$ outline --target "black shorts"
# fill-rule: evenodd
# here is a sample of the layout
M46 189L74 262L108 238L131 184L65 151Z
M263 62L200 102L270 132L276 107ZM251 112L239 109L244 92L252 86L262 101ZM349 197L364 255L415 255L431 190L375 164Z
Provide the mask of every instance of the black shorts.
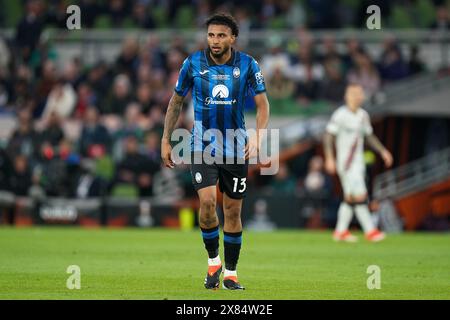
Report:
M241 199L245 197L247 186L248 162L247 160L244 164L237 164L235 160L232 164L226 164L225 159L222 164L205 164L207 163L195 164L193 160L191 163L191 176L193 185L196 191L206 187L216 185L219 180L219 188L221 192L225 192L230 198L237 199Z

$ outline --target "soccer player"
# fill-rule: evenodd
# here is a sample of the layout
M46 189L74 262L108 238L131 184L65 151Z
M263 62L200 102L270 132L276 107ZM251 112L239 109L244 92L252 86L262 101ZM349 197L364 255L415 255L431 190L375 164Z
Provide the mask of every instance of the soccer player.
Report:
M365 164L363 154L363 147L364 141L380 155L384 161L386 167L390 167L393 162L392 154L385 148L374 134L368 113L361 107L365 98L363 88L357 84L349 84L346 89L345 96L345 105L337 109L333 114L326 128L326 132L324 137L325 167L330 174L338 173L344 194L344 200L339 207L337 224L333 236L334 240L339 241L354 242L358 239L349 232L348 228L351 222L354 210L367 240L376 242L384 239L386 235L375 227L371 219L367 203L368 197L365 182ZM334 137L336 141L336 150L337 160L335 160L333 149Z
M248 159L258 154L263 137L263 129L267 128L269 113L269 105L263 76L255 59L248 55L232 48L238 35L238 25L232 16L225 14L215 14L206 20L208 48L191 54L183 63L175 89L167 110L161 148L161 156L166 166L172 169L175 164L171 156L172 149L170 139L178 118L185 95L191 90L194 107L194 123L191 139L191 172L192 182L200 199L199 222L205 247L208 254L208 270L204 285L208 289L215 289L219 287L222 264L219 254L219 221L216 212L216 182L223 193L224 231L224 253L225 267L222 287L235 291L245 289L238 281L236 268L240 253L242 237L241 209L247 186ZM244 102L248 93L253 97L257 110L256 119L256 135L248 135L245 130L244 113ZM206 154L222 161L205 161ZM227 135L230 129L237 133L232 140ZM209 139L203 136L207 130L213 135ZM210 140L213 148L208 144L206 140Z

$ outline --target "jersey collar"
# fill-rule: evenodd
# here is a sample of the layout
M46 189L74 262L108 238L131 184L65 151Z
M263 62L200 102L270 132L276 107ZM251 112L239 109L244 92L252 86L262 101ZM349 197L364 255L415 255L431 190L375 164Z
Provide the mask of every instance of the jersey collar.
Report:
M212 66L219 65L214 62L214 61L210 56L210 50L208 47L204 52L207 59L208 66ZM225 61L225 65L233 66L235 61L235 51L232 47L231 49L231 54L230 58L226 63Z

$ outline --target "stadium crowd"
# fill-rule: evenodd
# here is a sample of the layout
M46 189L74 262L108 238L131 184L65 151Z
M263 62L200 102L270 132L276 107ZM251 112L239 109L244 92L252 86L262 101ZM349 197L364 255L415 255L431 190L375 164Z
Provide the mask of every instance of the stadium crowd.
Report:
M18 19L26 6L33 11L37 18L34 22L21 20L22 27L28 23L33 23L36 27L33 34L39 33L43 27L48 25L61 28L66 28L66 7L71 4L78 4L81 10L83 24L83 28L134 28L155 29L169 26L182 27L202 27L205 18L215 11L223 11L232 12L241 25L241 30L252 29L273 29L305 27L309 29L362 28L366 25L366 10L369 5L378 5L385 20L386 27L399 28L417 27L421 28L434 27L449 27L448 13L446 0L364 0L360 1L352 0L278 0L248 0L244 2L235 0L221 1L217 0L82 0L75 2L64 0L20 0L16 2L1 0L0 3L5 10L0 11L0 27L10 27L10 23Z
M174 39L168 50L162 50L157 37L152 35L143 43L131 37L123 40L121 52L112 64L99 61L94 65L83 65L79 57L62 61L49 43L40 41L40 34L48 21L57 22L58 13L47 9L45 20L42 0L27 1L25 15L18 24L14 39L0 39L0 116L14 116L18 124L0 148L0 189L8 190L18 195L27 195L38 190L46 195L84 198L112 193L117 185L128 184L136 186L139 196L152 196L154 176L161 171L159 148L165 111L178 75L179 67L188 54L185 43L179 38ZM372 57L363 44L354 39L348 40L345 51L338 50L333 37L318 39L310 37L306 27L297 41L297 49L291 50L277 37L268 38L266 54L258 58L266 79L268 94L276 108L277 100L289 99L301 105L320 99L334 105L340 103L347 81L361 83L369 97L373 96L384 83L399 80L424 71L417 47L413 47L407 60L394 38L385 39L380 57ZM174 8L181 8L194 4L196 27L214 9L221 8L213 2L199 1L133 1L117 0L104 2L104 7L100 7L97 1L80 1L85 26L95 26L97 17L107 13L115 27L120 27L126 18L130 18L140 27L152 29L158 26L149 14L151 5L167 6L167 22L172 23L180 13ZM249 11L236 7L234 11L242 29L269 27L279 16L284 21L303 21L297 17L289 19L283 15L299 14L302 4L317 13L312 21L301 23L309 28L331 27L330 21L335 21L335 28L344 24L338 18L328 19L328 15L338 17L334 1L268 1L252 13L251 24L244 20ZM276 190L309 188L308 176L311 166L306 160L302 166L293 169L294 181L284 166L277 176L261 184ZM109 174L100 174L98 163L105 159L110 161ZM180 123L188 129L192 126L189 112L185 112ZM61 1L50 1L51 8L60 8ZM441 12L436 23L449 17ZM390 1L379 1L382 6L390 7ZM312 166L316 172L319 161L315 159ZM70 130L72 123L78 123L78 129Z

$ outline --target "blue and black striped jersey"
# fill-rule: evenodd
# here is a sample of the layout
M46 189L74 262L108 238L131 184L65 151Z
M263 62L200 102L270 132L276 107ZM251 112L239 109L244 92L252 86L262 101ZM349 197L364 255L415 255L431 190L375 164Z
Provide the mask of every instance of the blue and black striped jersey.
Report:
M218 156L243 158L247 136L245 132L244 107L246 97L249 95L253 96L266 91L264 80L260 69L255 59L244 53L233 50L231 57L224 65L218 65L210 58L209 49L198 51L192 54L184 61L174 91L181 96L185 96L192 88L192 95L194 110L194 125L192 129L191 151L204 151L206 146L212 149L213 155ZM211 138L211 142L203 140ZM232 131L235 136L229 136Z

